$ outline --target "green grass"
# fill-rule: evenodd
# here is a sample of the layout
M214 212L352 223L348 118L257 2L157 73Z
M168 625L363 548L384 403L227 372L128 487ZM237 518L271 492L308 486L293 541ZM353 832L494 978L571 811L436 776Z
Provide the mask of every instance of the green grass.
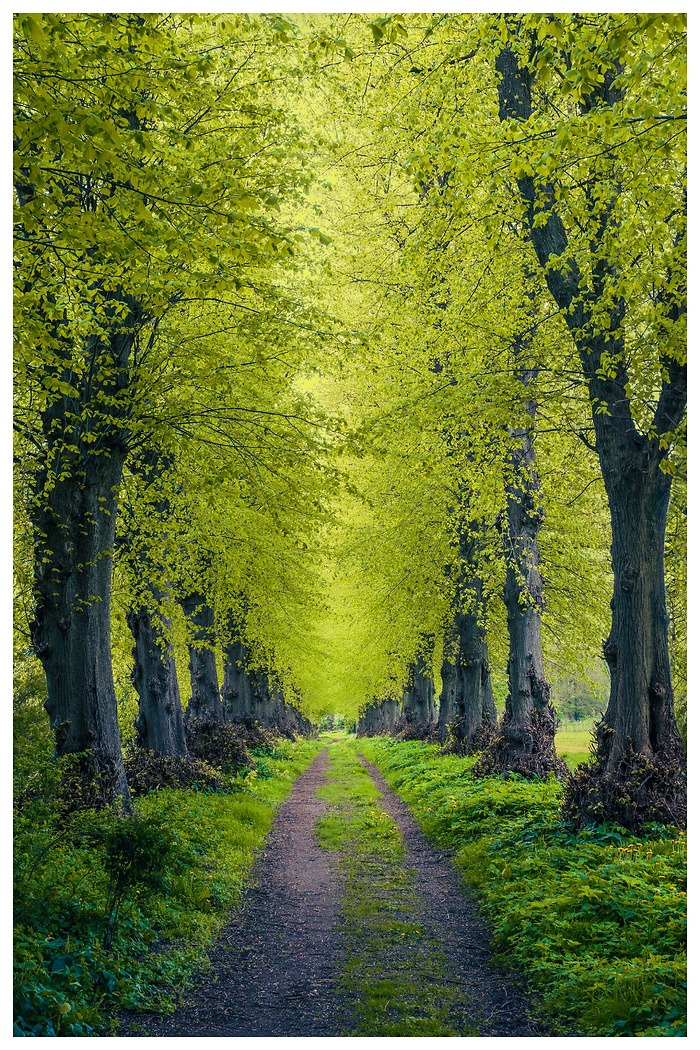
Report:
M361 740L360 750L381 769L388 781L411 808L430 839L454 852L454 859L466 882L476 889L493 928L493 946L504 963L524 971L531 980L539 1009L555 1034L670 1036L685 1035L686 979L685 933L686 917L685 834L655 826L644 839L615 828L588 829L575 835L560 822L561 787L555 780L534 782L502 777L471 780L471 759L440 757L436 746L374 738Z
M95 833L121 827L118 816L88 814L73 819L66 828L52 809L50 798L27 803L16 817L15 974L16 1035L93 1035L110 1033L118 1008L171 1010L194 972L208 965L206 949L240 899L256 854L268 833L276 808L320 748L319 741L281 742L272 755L259 762L259 773L231 780L229 793L209 794L192 791L160 790L136 801L136 828L161 828L171 843L167 864L156 880L134 884L121 910L112 948L104 948L105 914L109 883L104 850L96 845Z
M342 983L355 1011L354 1036L436 1036L475 1035L472 1012L460 989L444 980L449 964L440 945L428 938L420 913L421 906L414 885L414 874L406 867L404 842L393 820L378 804L379 793L356 755L353 742L334 743L329 750L331 765L327 784L317 793L331 805L316 827L321 846L337 853L345 881L342 934L346 954Z
M582 762L587 760L590 756L589 747L591 740L591 728L582 729L572 728L570 724L557 731L555 738L555 745L557 753L566 763L569 769L573 770Z

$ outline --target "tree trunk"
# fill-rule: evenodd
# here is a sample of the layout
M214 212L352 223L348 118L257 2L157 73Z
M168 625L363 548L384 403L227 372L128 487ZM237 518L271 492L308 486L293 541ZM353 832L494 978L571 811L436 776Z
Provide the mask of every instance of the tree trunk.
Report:
M440 739L449 741L446 750L461 753L471 753L484 747L494 735L496 723L496 711L491 683L485 623L486 604L482 579L478 573L479 539L484 528L477 522L471 522L468 527L461 530L459 547L460 567L456 599L457 609L453 626L446 640L442 674L443 683L438 720Z
M88 752L80 762L86 805L105 806L120 797L124 811L131 812L130 794L123 767L111 657L110 609L112 565L118 492L126 453L121 447L101 456L86 456L82 473L75 470L57 480L46 494L46 477L38 477L38 498L32 513L36 542L35 573L35 614L31 629L33 646L42 663L47 678L48 696L46 704L58 756Z
M135 664L132 679L139 695L139 715L135 722L138 746L164 757L187 757L187 750L184 723L174 657L166 635L171 624L143 604L138 610L131 609L126 618L135 642L133 653ZM156 608L165 595L152 585L151 590Z
M400 718L400 709L398 701L391 699L386 699L382 701L382 733L393 734Z
M596 729L596 749L592 762L579 768L567 787L565 805L567 814L579 825L611 820L638 832L644 822L656 821L686 826L685 751L675 719L669 655L664 562L665 536L671 481L656 465L647 440L632 449L616 447L604 430L597 439L611 513L614 580L611 633L602 647L612 677L609 705Z
M540 775L562 770L554 746L557 717L550 703L550 689L545 677L541 640L541 617L544 606L543 582L539 567L538 537L543 515L540 503L540 486L535 467L535 453L531 427L514 429L512 433L519 443L510 456L513 480L509 483L504 538L506 557L506 578L504 592L509 636L508 693L504 717L496 736L474 768L474 775L481 776L510 770L527 776ZM535 414L534 403L528 402L527 407L532 419Z
M402 723L404 727L403 731L409 735L416 733L422 736L426 735L430 728L436 721L436 711L433 679L422 657L418 657L415 663L410 670L410 679L402 699Z
M442 667L443 688L441 693L438 721L441 739L449 741L448 749L463 753L469 753L486 745L493 735L496 725L496 711L491 683L486 632L477 612L461 611L456 614L454 627L446 643L446 655ZM473 591L472 604L481 611L483 603L483 583L476 576L470 585Z
M381 701L375 701L365 709L358 722L357 736L371 736L392 734L400 720L400 709L398 701L390 699L385 699Z
M221 693L224 720L228 722L235 721L241 722L248 718L253 718L253 693L251 680L247 670L248 656L247 650L242 640L237 638L224 647L224 678Z
M194 644L189 645L189 667L191 687L191 695L187 707L186 718L204 721L223 721L223 710L219 691L214 648L214 613L201 594L195 593L182 600L183 610L194 626Z

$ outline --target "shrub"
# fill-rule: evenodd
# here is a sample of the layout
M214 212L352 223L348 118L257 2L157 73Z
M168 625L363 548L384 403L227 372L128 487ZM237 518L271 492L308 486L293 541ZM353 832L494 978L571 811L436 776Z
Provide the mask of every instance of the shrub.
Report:
M186 726L188 753L194 758L229 773L234 773L247 769L252 769L254 764L248 753L248 741L250 734L243 725L236 723L222 723L212 720L187 719Z
M130 747L124 756L124 764L127 777L132 794L137 797L162 788L193 788L200 791L221 791L224 786L220 776L204 762L188 756L187 758L158 756L147 750Z

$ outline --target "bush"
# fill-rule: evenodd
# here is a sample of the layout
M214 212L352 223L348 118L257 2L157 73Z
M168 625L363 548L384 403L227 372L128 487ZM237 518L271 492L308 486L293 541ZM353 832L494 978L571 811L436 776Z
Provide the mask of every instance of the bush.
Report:
M131 792L136 797L164 788L193 788L200 791L222 791L224 786L220 776L205 763L196 758L165 757L156 755L152 752L134 747L130 747L124 757L124 765Z
M243 725L238 723L222 723L212 720L186 719L187 748L191 757L229 773L236 773L246 769L252 769L254 764L248 753L248 745L249 733Z

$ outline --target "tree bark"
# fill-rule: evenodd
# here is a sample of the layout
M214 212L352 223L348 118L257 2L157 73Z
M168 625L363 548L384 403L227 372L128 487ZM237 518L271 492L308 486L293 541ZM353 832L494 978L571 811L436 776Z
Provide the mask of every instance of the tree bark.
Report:
M636 829L646 820L686 823L685 754L675 720L669 663L664 564L664 546L670 482L660 467L664 458L663 439L679 426L685 414L687 367L659 349L659 364L664 370L651 433L641 435L634 420L629 399L623 324L627 306L619 297L610 299L609 286L616 278L601 251L593 264L593 286L583 292L578 264L570 255L566 230L558 212L553 186L537 186L530 175L517 180L525 204L529 235L550 292L562 312L578 350L592 405L597 452L611 513L612 537L611 557L614 580L612 628L603 650L611 672L610 702L598 729L594 762L579 768L567 791L566 810L576 823L611 820ZM500 117L527 120L532 112L531 89L532 74L521 68L516 55L506 46L498 57ZM618 70L611 69L583 107L613 106L621 97L615 82ZM590 245L593 252L607 231L609 213L591 193ZM606 302L607 331L591 324L595 305ZM670 320L678 320L686 306L677 303L667 310ZM546 223L535 226L535 207L545 207ZM603 359L617 362L613 376L601 366ZM566 266L556 266L558 256L566 260Z
M443 684L440 700L438 722L440 739L449 740L448 749L464 753L485 746L493 735L496 724L496 711L491 683L485 623L485 602L482 579L478 574L477 559L479 526L473 522L460 535L460 569L456 600L457 608L452 629L446 638L444 659L441 672Z
M402 721L409 727L414 727L421 731L426 729L436 722L436 707L434 693L434 684L429 670L423 658L419 656L409 670L409 682L402 699Z
M134 667L132 679L139 695L139 715L135 722L138 746L164 757L187 757L187 749L183 715L174 657L167 636L171 624L143 604L139 609L131 609L127 616L127 621L134 638ZM150 588L156 608L165 595L153 584Z
M186 615L194 626L194 643L189 646L189 666L191 689L191 696L188 702L186 714L187 718L205 721L223 721L223 709L219 692L214 645L214 612L201 594L195 593L184 598L181 604Z
M248 658L247 650L243 642L239 637L224 646L224 678L221 694L224 720L228 722L233 721L243 721L247 718L253 718L253 692L251 680L247 670Z
M37 480L37 498L32 511L36 547L34 581L35 609L31 632L33 646L45 670L48 690L46 705L58 756L87 752L81 775L85 782L86 797L93 806L107 805L119 797L124 811L131 812L130 794L123 767L112 666L110 613L112 566L118 491L127 449L117 446L107 455L86 457L82 469L57 478L47 494L46 473Z
M447 654L452 648L452 655L446 655L442 667L442 688L438 718L441 740L450 739L452 748L468 754L473 745L484 745L496 727L496 711L491 682L485 629L476 612L457 612L454 625L446 644ZM477 602L481 600L482 582L477 578L474 582Z
M358 722L357 736L371 736L392 734L399 722L400 716L400 709L398 701L390 699L385 699L381 701L375 701L366 707Z

